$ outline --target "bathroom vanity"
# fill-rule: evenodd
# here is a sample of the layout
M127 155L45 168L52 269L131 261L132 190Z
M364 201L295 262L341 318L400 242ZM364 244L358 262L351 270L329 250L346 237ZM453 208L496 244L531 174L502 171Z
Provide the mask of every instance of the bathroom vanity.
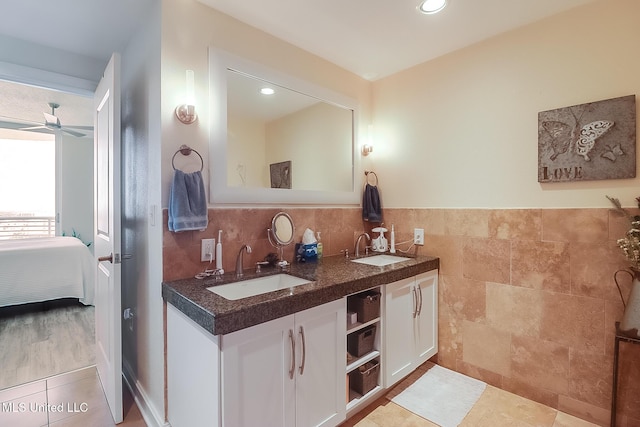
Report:
M232 276L207 280L188 279L164 283L162 291L167 307L167 355L168 419L173 427L204 425L223 426L336 426L370 402L437 352L437 288L439 259L425 256L386 261L380 266L373 255L369 264L358 262L341 257L327 257L318 262L291 265L286 273L304 280L295 286L234 300L224 298L210 290L236 281ZM347 313L358 300L374 301L371 296L378 299L379 311L371 311L365 322L347 322ZM260 273L245 272L244 280L258 279L281 272L263 268ZM362 390L362 378L367 389Z

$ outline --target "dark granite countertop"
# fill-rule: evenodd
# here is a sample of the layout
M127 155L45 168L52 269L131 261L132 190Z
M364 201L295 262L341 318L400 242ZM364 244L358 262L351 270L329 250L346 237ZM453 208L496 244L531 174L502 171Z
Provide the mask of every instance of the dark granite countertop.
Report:
M225 273L222 279L217 280L212 277L201 280L193 278L162 283L162 295L165 301L171 304L209 332L215 335L226 334L336 300L350 294L410 277L439 268L439 258L427 256L413 257L409 260L385 266L374 266L352 262L341 256L322 257L318 262L293 263L287 271L289 274L309 280L310 283L237 300L228 300L206 289L208 287L237 281L233 272ZM261 273L245 270L243 280L282 272L275 267L263 267Z

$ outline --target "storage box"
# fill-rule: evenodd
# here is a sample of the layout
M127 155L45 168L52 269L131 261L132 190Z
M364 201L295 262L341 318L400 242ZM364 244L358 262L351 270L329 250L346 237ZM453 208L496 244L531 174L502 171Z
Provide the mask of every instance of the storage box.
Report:
M376 359L361 366L357 369L351 372L349 382L352 389L363 396L376 387L378 383L379 369L379 363Z
M380 304L381 294L377 291L367 291L348 297L348 311L353 311L357 312L358 322L365 323L380 316Z
M357 323L357 314L358 313L349 311L348 313L347 311L347 328L351 328L353 326Z
M374 345L376 330L376 325L374 324L348 335L347 340L347 349L350 354L356 357L362 356L372 351Z

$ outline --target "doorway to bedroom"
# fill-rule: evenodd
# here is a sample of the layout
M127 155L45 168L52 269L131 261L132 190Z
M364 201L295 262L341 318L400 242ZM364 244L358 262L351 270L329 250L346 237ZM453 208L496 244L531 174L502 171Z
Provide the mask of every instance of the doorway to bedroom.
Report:
M38 239L51 239L62 236L81 243L82 248L92 257L93 213L93 162L92 99L76 95L4 81L0 81L0 158L0 226L0 263L4 254L10 253L15 266L17 253L15 242L29 242L29 246L37 246ZM8 279L5 269L0 278L0 390L95 365L95 329L94 308L91 301L84 304L71 292L64 290L56 293L43 288L41 295L10 299L6 296L29 292L21 280ZM48 255L30 255L25 250L23 273L31 277L62 277L76 266L61 266L57 269L47 265ZM58 105L52 111L51 104Z

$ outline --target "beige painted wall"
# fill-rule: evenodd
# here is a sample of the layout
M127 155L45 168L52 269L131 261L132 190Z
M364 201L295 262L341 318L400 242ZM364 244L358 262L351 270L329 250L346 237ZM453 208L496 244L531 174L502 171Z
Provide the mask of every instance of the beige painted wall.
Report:
M163 126L162 159L162 194L163 206L167 207L171 175L172 177L171 158L182 142L188 144L202 154L206 165L208 161L209 126L208 47L212 46L294 77L331 90L358 101L360 111L359 123L363 126L370 121L370 82L363 79L320 58L192 0L172 0L162 2L162 122ZM199 117L197 123L187 126L177 121L174 111L184 94L186 69L193 69L195 73L196 106ZM208 188L209 172L206 166L202 176Z
M621 180L541 184L537 182L537 113L541 111L621 96L640 93L640 56L636 54L640 39L640 2L633 0L598 1L597 2L505 34L391 76L373 84L375 151L366 161L378 174L385 207L469 207L492 208L537 207L609 207L605 194L615 195L627 206L633 206L639 193L640 178Z
M235 121L230 117L228 121L228 132L227 136L228 156L227 182L229 186L240 187L269 187L269 180L268 165L266 161L266 137L264 121L245 119Z

